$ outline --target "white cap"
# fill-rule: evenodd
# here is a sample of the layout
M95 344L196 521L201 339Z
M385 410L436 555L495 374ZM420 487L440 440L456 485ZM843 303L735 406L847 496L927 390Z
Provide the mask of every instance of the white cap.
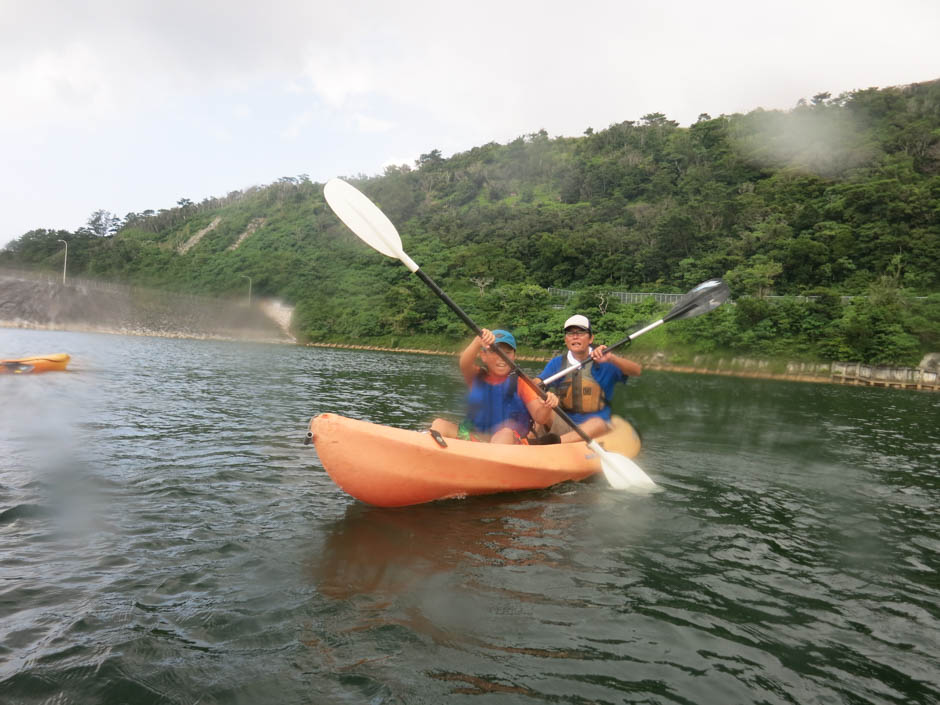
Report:
M591 328L589 320L585 315L577 314L568 318L564 323L563 330L573 326L582 328L588 331L592 330Z

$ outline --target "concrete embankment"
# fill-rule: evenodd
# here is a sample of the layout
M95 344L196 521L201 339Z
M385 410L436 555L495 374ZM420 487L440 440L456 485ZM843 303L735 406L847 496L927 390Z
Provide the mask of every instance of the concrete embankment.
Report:
M806 382L845 384L856 386L868 386L929 391L940 391L940 375L927 356L921 367L875 366L852 362L813 363L787 362L784 371L773 371L780 364L767 361L738 358L728 361L707 362L700 360L690 365L670 364L654 358L644 361L645 369L659 369L668 371Z
M0 327L97 332L165 337L295 343L289 331L289 308L269 302L258 301L249 306L247 300L237 301L185 295L81 279L70 279L65 283L42 274L0 272Z

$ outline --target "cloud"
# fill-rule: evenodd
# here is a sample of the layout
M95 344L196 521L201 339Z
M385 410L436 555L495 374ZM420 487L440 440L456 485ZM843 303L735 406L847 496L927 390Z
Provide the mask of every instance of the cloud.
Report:
M104 69L100 55L87 45L72 43L55 51L47 50L27 57L18 64L3 66L0 70L0 94L7 96L2 109L2 123L6 126L21 126L34 125L38 122L56 122L64 120L103 120L113 113L118 102L114 89L114 83L103 79Z
M500 139L545 127L552 134L573 134L658 110L687 124L701 112L725 113L730 102L737 109L790 106L803 94L933 78L940 56L930 36L940 20L939 6L917 0L902 0L890 10L871 0L828 4L799 0L780 6L770 19L763 5L717 0L706 5L679 0L671 5L584 0L575 10L568 2L479 2L459 10L447 3L411 2L393 4L352 0L341 7L296 0L275 0L262 6L247 2L229 2L222 11L216 4L167 0L155 6L104 0L69 3L69 11L43 1L9 4L0 9L0 90L20 99L4 108L2 120L57 122L132 117L140 110L153 110L183 95L248 94L260 83L309 92L331 110L395 122L365 106L422 113L457 131L468 130ZM925 75L911 75L919 65Z
M394 127L394 123L389 121L357 113L353 117L353 121L356 126L361 132L372 133L380 133L387 132Z
M372 92L374 88L373 68L368 62L346 55L342 52L332 52L321 49L310 51L304 59L303 74L309 81L315 94L321 97L327 105L333 108L341 108L348 104L352 98Z
M422 154L438 148L446 155L491 141L503 142L545 128L551 136L578 134L657 111L688 125L700 115L792 107L801 96L934 79L940 62L940 4L932 0L795 0L775 6L741 0L674 0L671 4L617 0L517 0L480 0L467 6L428 0L348 0L341 4L296 0L214 2L175 0L148 3L119 0L0 0L0 193L18 202L30 194L44 194L42 212L48 223L74 228L96 207L123 213L154 202L154 194L188 190L193 198L264 180L266 174L309 172L315 180L331 173L376 173L384 154ZM148 182L136 178L135 203L102 203L103 197L127 192L128 176L116 167L96 180L69 178L67 190L49 174L79 174L96 155L119 155L130 164L147 164ZM35 208L7 207L0 243L35 226ZM210 191L180 185L179 154L186 154L186 176ZM73 202L67 214L56 214L66 190ZM219 139L228 139L229 152L213 150Z
M306 127L310 125L313 120L313 111L306 111L300 114L290 117L287 127L282 131L281 136L289 140L295 140L301 135Z

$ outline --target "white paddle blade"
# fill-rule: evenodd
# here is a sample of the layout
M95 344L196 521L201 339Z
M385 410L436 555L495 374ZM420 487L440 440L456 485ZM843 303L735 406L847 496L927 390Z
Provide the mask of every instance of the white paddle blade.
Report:
M612 488L620 490L626 490L637 493L646 494L657 491L660 489L653 481L638 465L628 458L620 454L606 451L593 440L588 446L600 456L602 468L605 476Z
M405 261L410 259L403 251L400 237L394 225L382 211L355 187L339 178L332 178L324 185L324 196L329 206L345 225L364 242L383 254Z
M691 290L678 301L670 312L664 317L664 321L675 320L680 320L697 316L707 313L718 307L730 297L730 290L727 284L720 279L712 279L698 285Z

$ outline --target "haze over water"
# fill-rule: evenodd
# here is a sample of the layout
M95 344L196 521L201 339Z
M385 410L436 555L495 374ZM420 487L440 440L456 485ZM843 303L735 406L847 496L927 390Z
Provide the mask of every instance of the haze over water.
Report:
M539 491L385 511L365 506L336 489L303 439L309 417L327 411L415 429L440 412L461 408L455 358L323 349L0 329L0 358L63 351L74 356L69 373L0 377L0 703L715 703L934 703L940 700L940 443L937 438L940 396L928 393L647 372L617 393L615 409L635 423L645 442L637 461L666 491L644 498L613 492L601 479Z

